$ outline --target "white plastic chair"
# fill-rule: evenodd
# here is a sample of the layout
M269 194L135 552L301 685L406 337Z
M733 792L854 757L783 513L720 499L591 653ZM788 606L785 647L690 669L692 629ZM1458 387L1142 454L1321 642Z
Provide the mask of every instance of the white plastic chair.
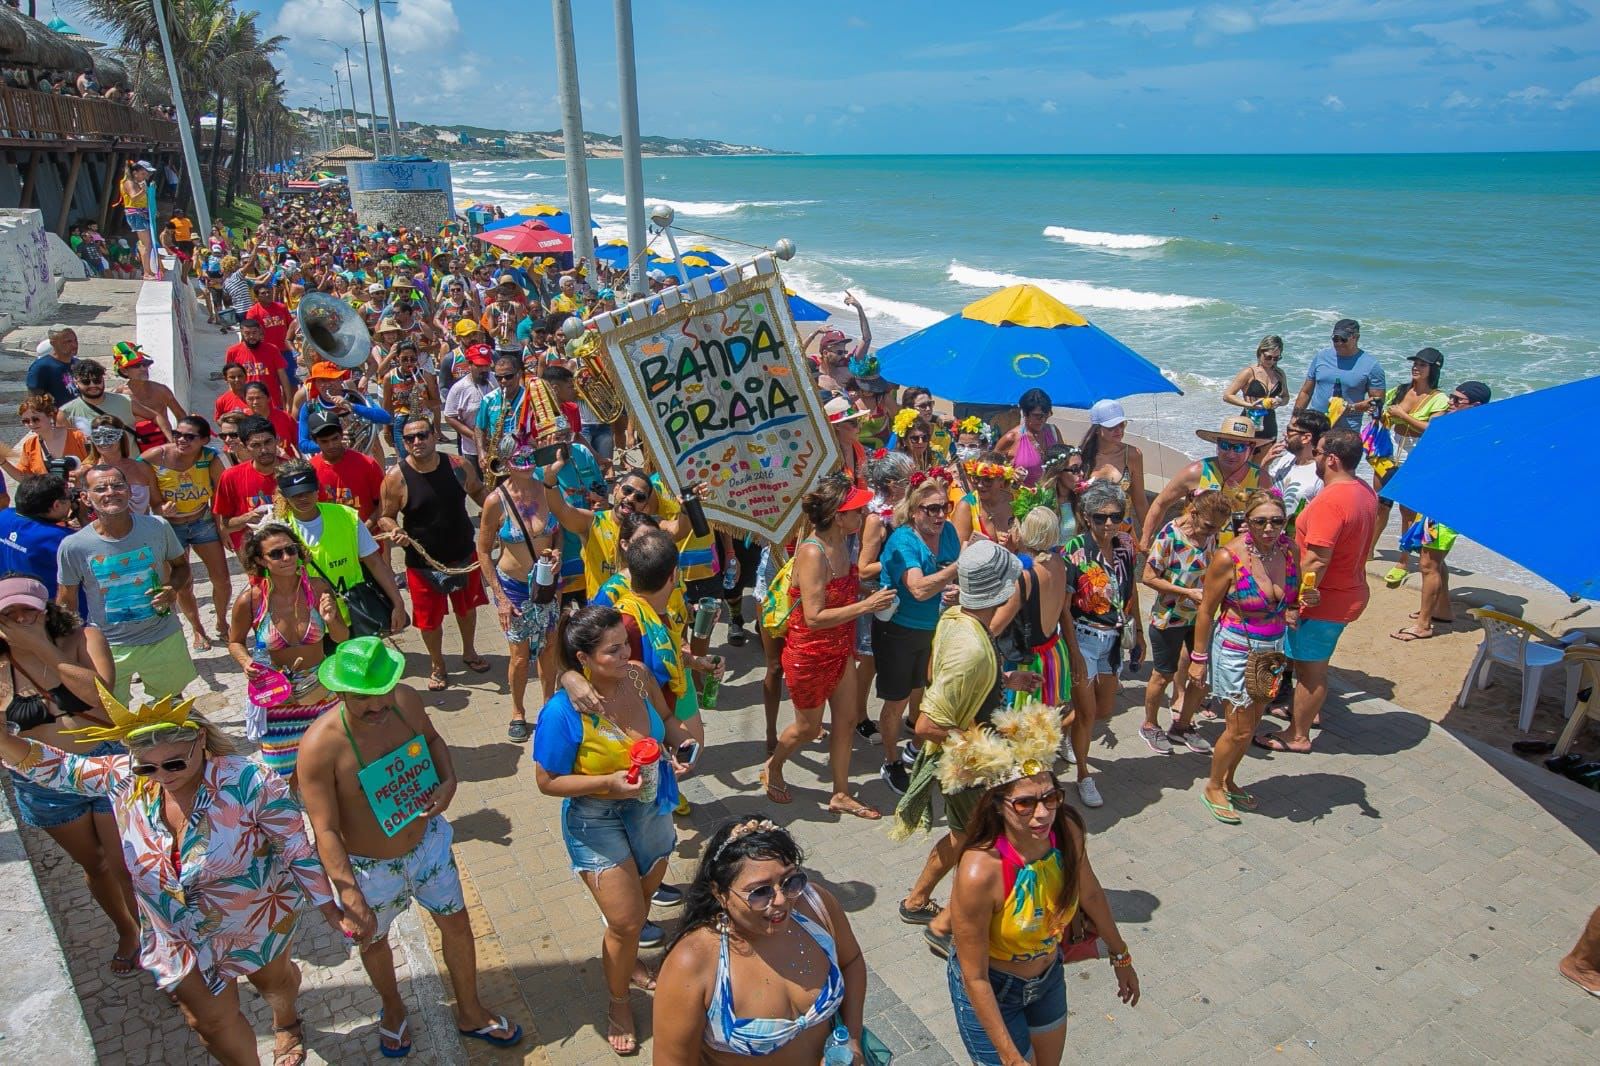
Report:
M1552 668L1565 666L1566 682L1564 713L1571 715L1576 695L1576 682L1581 664L1574 662L1564 662L1566 644L1526 621L1504 613L1482 608L1474 608L1467 612L1482 624L1483 636L1456 701L1456 707L1463 707L1473 686L1480 690L1487 688L1492 667L1497 664L1516 670L1522 675L1523 689L1518 725L1519 731L1527 732L1531 725L1542 682Z
M1589 646L1571 647L1565 652L1564 659L1569 667L1577 666L1582 675L1581 690L1586 693L1585 698L1576 704L1570 713L1568 722L1554 749L1554 756L1567 754L1586 721L1590 719L1600 722L1600 686L1600 648ZM1570 672L1568 679L1569 690L1574 684ZM1569 702L1576 698L1569 695Z

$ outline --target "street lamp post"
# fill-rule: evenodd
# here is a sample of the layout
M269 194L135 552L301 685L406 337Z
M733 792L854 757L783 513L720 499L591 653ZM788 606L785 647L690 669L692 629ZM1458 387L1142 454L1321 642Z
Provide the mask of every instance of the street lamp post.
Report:
M359 124L357 118L356 92L351 71L350 51L347 45L344 49L346 72L346 79L351 92L350 105L352 141L353 146L359 147L360 141Z
M374 0L373 9L376 33L383 75L389 124L389 140L391 155L398 155L398 125L396 115L390 68L387 53L381 12L382 0Z
M625 207L630 262L629 287L630 297L641 297L648 294L645 278L646 233L636 71L631 0L614 0L623 164Z
M592 259L593 247L586 160L586 141L583 126L570 0L552 0L556 66L561 101L568 204L574 268Z
M364 70L369 91L369 130L371 137L373 154L375 158L380 154L379 150L376 125L375 96L372 74L371 57L365 23L366 8L354 4L347 0L340 1L357 12L360 21L364 59Z
M205 187L205 176L201 169L171 43L165 7L163 0L151 0L169 80L173 104L186 166L190 174L198 232L209 235L212 227ZM219 113L217 120L220 124L222 117Z

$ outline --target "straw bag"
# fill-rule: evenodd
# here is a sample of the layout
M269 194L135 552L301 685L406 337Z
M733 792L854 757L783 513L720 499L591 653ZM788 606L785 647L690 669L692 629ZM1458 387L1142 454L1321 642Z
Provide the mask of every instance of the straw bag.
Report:
M1244 669L1244 685L1246 693L1254 703L1270 702L1276 696L1288 661L1286 656L1281 650L1253 649L1248 652Z

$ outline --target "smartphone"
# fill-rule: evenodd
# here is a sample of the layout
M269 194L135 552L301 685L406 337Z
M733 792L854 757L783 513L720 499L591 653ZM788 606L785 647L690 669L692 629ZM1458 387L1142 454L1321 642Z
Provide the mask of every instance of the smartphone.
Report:
M697 760L701 751L701 744L691 739L680 745L677 750L678 761L686 765L693 766Z

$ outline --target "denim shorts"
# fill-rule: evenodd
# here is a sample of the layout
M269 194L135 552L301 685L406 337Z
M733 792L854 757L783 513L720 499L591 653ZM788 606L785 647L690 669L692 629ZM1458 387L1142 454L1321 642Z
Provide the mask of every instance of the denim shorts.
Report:
M1251 651L1271 652L1284 650L1284 638L1264 639L1252 638L1231 632L1218 627L1214 632L1209 664L1209 682L1212 696L1239 707L1248 707L1254 702L1245 690L1245 668Z
M584 423L582 430L596 459L607 463L613 458L615 450L615 437L613 427L608 424Z
M563 837L574 872L600 873L632 859L640 875L646 874L672 852L676 843L676 830L670 814L658 811L656 804L630 800L613 800L582 796L567 799L563 804L562 817Z
M1066 1025L1068 1012L1063 965L1057 960L1039 977L1028 979L990 968L989 981L1002 1017L1012 1041L1023 1056L1031 1053L1031 1034L1049 1032ZM952 951L947 968L947 979L959 1032L971 1061L980 1066L1000 1066L1002 1060L979 1019L965 989L956 955Z
M35 783L12 770L11 775L19 816L25 824L41 829L47 829L68 824L87 814L94 813L111 813L112 808L108 798L101 796L91 796L49 788ZM126 750L118 743L107 741L79 754L98 756L123 754Z
M1301 621L1296 628L1289 630L1284 650L1291 660L1301 662L1325 662L1329 661L1347 624L1329 620L1312 619Z
M208 505L197 517L188 521L170 523L179 542L186 548L220 541L220 534Z
M1085 682L1101 675L1115 675L1120 657L1119 637L1121 631L1105 629L1079 621L1075 623L1075 631L1086 668Z

